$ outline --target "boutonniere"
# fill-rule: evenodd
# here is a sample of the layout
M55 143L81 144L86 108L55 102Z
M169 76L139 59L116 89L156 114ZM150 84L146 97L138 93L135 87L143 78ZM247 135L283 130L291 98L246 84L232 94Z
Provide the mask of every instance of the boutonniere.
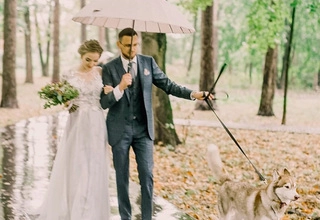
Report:
M149 70L145 68L144 71L144 75L146 76L150 75L150 71Z

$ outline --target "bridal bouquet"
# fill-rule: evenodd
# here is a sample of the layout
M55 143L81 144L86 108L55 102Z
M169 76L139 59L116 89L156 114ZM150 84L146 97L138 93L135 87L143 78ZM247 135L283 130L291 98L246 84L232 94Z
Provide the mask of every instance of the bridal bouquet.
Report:
M43 87L38 93L41 99L47 100L46 101L43 108L50 108L50 107L64 104L69 110L69 112L74 112L78 107L79 106L73 104L71 107L67 107L72 99L76 98L79 94L78 90L71 85L66 81L61 81L63 82L54 83L50 83Z

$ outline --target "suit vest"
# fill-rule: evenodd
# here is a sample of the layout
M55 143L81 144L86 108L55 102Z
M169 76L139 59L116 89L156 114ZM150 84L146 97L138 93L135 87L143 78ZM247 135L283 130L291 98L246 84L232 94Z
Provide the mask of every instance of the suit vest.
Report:
M137 76L134 78L133 83L131 87L129 87L130 99L129 110L130 108L129 119L133 120L137 120L141 125L147 125L147 119L144 104L143 100L143 96L140 79L138 73Z

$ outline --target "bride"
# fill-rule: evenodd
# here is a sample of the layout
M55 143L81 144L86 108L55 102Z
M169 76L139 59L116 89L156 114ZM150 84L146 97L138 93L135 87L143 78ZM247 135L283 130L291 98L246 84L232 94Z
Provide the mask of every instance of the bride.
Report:
M40 216L36 219L43 220L106 220L110 219L110 210L108 186L109 170L109 159L107 147L107 133L104 114L99 102L102 87L105 93L112 91L112 87L108 86L103 87L101 73L101 67L96 66L103 51L98 41L94 40L87 40L79 47L78 51L81 57L80 65L63 75L63 79L68 81L71 85L78 89L80 95L68 104L78 108L74 111L69 110L70 114L65 129L62 139L59 145L53 168L51 174L49 186L46 196L40 210Z

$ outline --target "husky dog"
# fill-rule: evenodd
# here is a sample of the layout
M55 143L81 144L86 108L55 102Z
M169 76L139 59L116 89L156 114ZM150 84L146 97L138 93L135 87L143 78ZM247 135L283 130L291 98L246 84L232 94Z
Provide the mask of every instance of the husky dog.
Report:
M233 181L226 173L223 168L218 147L212 144L208 146L208 163L213 172L213 176L218 180L221 186L219 192L218 207L220 215L220 220L280 220L283 216L290 202L296 200L300 197L296 191L296 184L295 179L285 167L281 175L276 169L273 173L273 177L272 181L262 188L257 188L247 183Z

